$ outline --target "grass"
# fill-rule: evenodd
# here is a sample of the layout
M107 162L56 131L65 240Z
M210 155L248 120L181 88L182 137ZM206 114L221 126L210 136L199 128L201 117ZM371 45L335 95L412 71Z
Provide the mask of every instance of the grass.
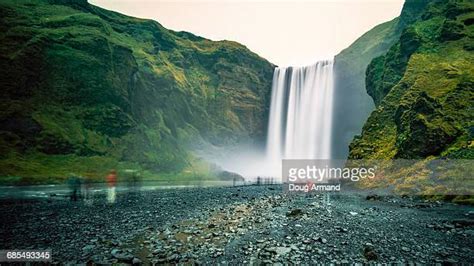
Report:
M106 175L114 168L118 173L119 181L126 181L126 174L131 170L138 172L143 181L185 181L208 180L218 180L217 173L209 163L197 158L191 158L188 166L181 170L175 172L171 171L159 173L148 170L139 164L127 161L117 161L114 157L102 156L51 155L37 153L29 155L9 154L10 155L0 161L0 168L4 170L0 179L0 185L53 184L65 182L71 174L85 177L94 182L104 182Z

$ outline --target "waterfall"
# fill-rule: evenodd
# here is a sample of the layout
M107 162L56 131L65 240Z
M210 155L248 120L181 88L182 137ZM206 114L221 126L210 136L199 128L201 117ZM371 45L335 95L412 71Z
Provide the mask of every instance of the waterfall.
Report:
M267 160L275 167L281 164L281 159L331 159L331 139L333 96L333 60L325 60L309 66L299 67L277 67L274 72L273 80L266 154Z

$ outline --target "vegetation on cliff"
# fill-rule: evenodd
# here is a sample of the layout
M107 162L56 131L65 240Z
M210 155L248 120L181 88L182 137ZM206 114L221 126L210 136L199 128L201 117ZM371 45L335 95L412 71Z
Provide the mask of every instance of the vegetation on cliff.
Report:
M208 168L188 151L200 145L222 145L263 139L268 111L273 65L239 44L231 41L211 41L186 32L176 32L166 29L154 21L129 17L88 4L85 0L6 0L0 2L0 106L0 175L4 181L42 182L47 179L61 179L71 172L96 178L102 177L109 168L144 170L148 175L171 173L197 178Z
M377 109L371 114L363 128L362 134L354 139L350 147L350 159L417 159L427 163L432 160L441 158L456 159L474 159L474 107L474 3L470 1L431 1L422 11L417 19L411 23L407 23L398 41L383 55L374 59L367 68L367 92L373 97ZM397 179L396 183L399 190L412 189L418 185L418 191L433 194L441 192L413 183L406 185L411 176L418 176L412 180L421 180L430 174L415 171L404 176L392 176L386 178ZM473 185L471 181L468 187Z
M366 93L366 69L373 59L387 53L391 46L396 43L405 27L417 20L428 2L429 1L407 0L404 5L400 16L390 21L378 25L361 36L355 42L345 49L335 57L335 95L334 112L333 116L335 121L333 131L333 157L339 159L343 159L347 158L349 152L348 148L355 135L360 134L363 126L367 118L374 109L374 100Z

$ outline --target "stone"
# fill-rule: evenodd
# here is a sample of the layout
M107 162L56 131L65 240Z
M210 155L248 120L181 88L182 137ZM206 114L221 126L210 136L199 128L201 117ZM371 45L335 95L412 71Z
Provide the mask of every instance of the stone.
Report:
M134 256L127 252L122 251L118 249L114 249L111 251L111 255L118 260L124 262L130 262L133 260Z
M88 253L90 253L95 247L95 245L87 245L82 248L83 252Z
M319 237L315 239L317 240L315 241L318 241L323 244L326 244L327 242L327 240L325 238Z
M364 256L368 261L377 260L378 258L378 256L372 244L367 242L364 248Z
M278 256L283 256L287 254L291 251L291 248L287 247L277 247L276 246L275 251Z
M381 198L382 197L376 194L371 194L366 196L366 200L371 200L375 201L376 200L380 200Z
M303 210L299 209L294 209L290 211L285 215L288 217L295 217L303 215Z
M169 256L165 259L170 262L177 261L179 259L179 255L177 254L173 254Z
M208 226L208 228L214 228L217 226L213 223L210 223Z

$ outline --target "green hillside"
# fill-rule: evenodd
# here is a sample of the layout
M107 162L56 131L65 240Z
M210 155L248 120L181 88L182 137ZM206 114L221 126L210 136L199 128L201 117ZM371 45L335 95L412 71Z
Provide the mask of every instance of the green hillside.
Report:
M376 26L364 34L348 47L339 53L335 58L335 96L333 120L336 121L333 125L333 157L339 159L346 159L349 152L348 148L355 135L360 134L363 126L367 118L374 109L374 100L366 93L366 70L370 62L375 58L384 54L396 43L405 27L417 20L429 1L407 0L404 4L400 16L392 20Z
M1 0L0 5L0 106L0 178L5 182L42 182L64 178L70 172L100 179L111 168L140 170L151 176L187 178L187 173L192 173L192 178L204 178L207 172L205 163L198 160L188 151L201 145L226 145L263 139L267 120L273 65L239 44L231 41L211 41L186 32L176 32L166 29L154 21L129 17L88 4L85 0Z
M433 1L420 12L420 17L404 29L398 41L383 55L372 60L367 70L366 84L368 92L374 100L376 108L364 126L362 134L354 139L350 147L350 159L418 159L426 162L439 158L464 159L474 159L473 145L474 127L474 2L461 1ZM414 184L426 177L421 173L412 173L405 176L407 181L393 180L401 176L386 177L401 190L413 188ZM421 192L425 190L436 194L436 191L419 188ZM466 184L467 188L473 184Z

